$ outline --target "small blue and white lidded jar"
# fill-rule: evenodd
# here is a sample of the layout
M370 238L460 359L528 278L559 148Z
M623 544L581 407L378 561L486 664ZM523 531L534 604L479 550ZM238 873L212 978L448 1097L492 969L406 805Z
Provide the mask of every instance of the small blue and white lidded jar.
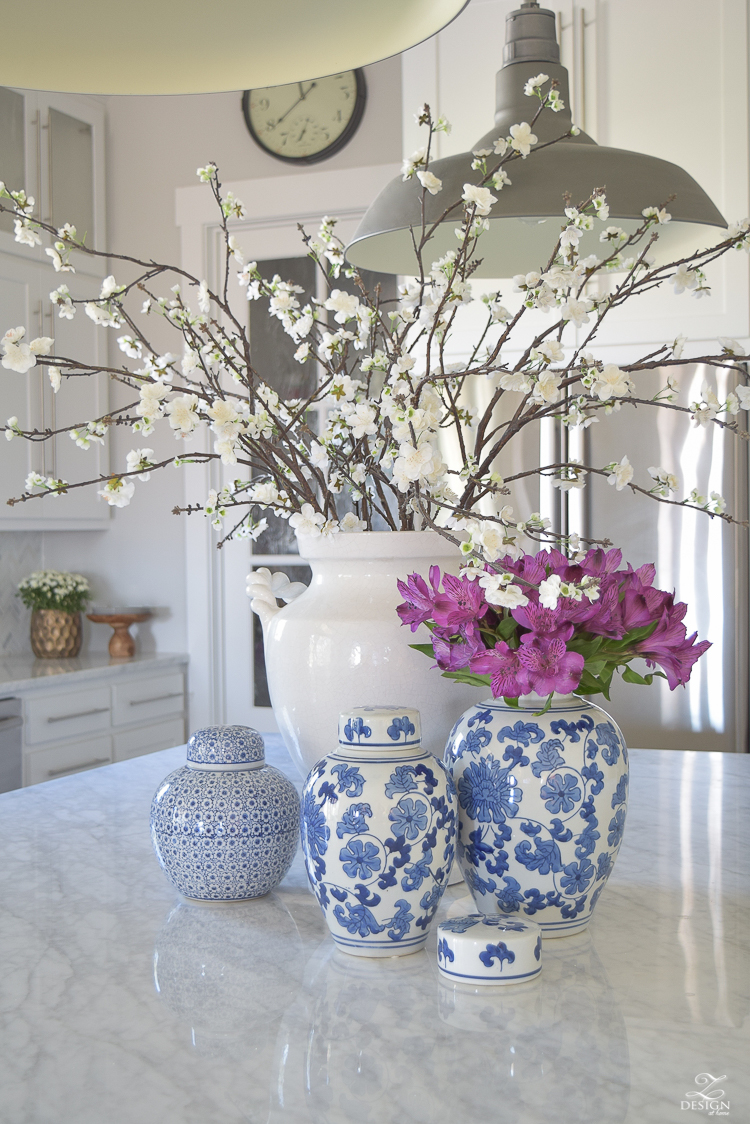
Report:
M167 776L155 793L151 809L151 835L155 853L168 878L185 898L206 902L234 902L262 896L279 884L291 866L298 843L299 798L293 784L277 769L265 763L264 740L258 732L245 726L211 726L193 733L187 745L187 764Z
M530 981L538 976L542 967L542 932L539 925L530 920L513 917L489 917L479 913L450 919L439 924L437 953L439 971L446 980L471 986L515 984Z
M421 746L420 712L409 707L360 707L340 715L338 747L313 766L302 793L301 836L308 876L336 945L348 954L377 957L403 955L421 950L447 884L453 858L456 816L454 788L444 766Z

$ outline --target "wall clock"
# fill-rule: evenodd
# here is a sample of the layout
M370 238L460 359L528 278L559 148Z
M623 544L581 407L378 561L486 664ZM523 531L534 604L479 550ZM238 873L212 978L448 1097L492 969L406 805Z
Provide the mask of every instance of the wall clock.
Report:
M242 102L243 113L248 130L258 145L277 159L298 164L311 164L328 158L345 146L354 134L363 116L366 99L366 86L363 71L356 69L308 81L244 91Z

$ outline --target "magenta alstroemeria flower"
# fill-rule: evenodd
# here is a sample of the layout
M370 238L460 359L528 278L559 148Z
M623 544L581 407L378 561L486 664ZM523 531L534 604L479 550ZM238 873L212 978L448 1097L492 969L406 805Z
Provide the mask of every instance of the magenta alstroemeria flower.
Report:
M468 667L472 659L484 653L486 649L479 631L473 621L460 627L458 631L458 639L453 638L454 630L436 630L433 634L432 639L433 649L438 666L443 670L454 671Z
M616 573L622 561L622 551L616 548L608 551L597 548L588 551L584 559L578 564L584 574L599 576Z
M687 610L687 605L683 603L674 604L672 595L668 595L668 600L656 629L648 638L636 644L636 648L649 666L658 665L665 672L670 689L674 690L679 685L684 685L688 682L694 663L712 644L707 641L696 643L697 633L688 637L682 620Z
M558 602L558 606L554 610L548 609L533 601L529 601L528 605L511 610L511 616L524 628L534 633L552 638L556 638L566 641L574 634L574 624L567 617L567 601Z
M494 648L488 650L472 659L469 666L471 671L477 674L489 674L491 678L491 688L494 697L511 697L516 698L530 691L529 676L519 659L518 651L511 650L505 641L499 641Z
M405 582L398 580L397 587L406 601L399 605L396 610L403 624L409 624L412 632L416 631L420 624L433 619L435 597L439 596L440 574L440 567L432 566L429 571L431 590L421 575L414 573L410 575Z
M624 635L625 629L622 622L622 616L619 598L619 579L614 576L607 576L602 579L600 587L600 598L593 602L584 597L580 602L569 601L566 605L566 618L587 632L620 640Z
M477 581L472 581L467 578L459 578L446 573L443 578L443 593L437 595L434 601L433 619L438 626L454 630L463 624L480 619L487 613L489 607L484 599L484 592Z
M659 620L667 602L672 597L665 592L648 586L644 587L638 582L625 589L620 607L623 624L626 632L632 629L641 627L654 623Z
M579 684L584 665L584 656L567 650L563 640L536 636L530 632L522 636L522 644L517 653L519 661L527 671L531 690L544 697L553 691L566 695L574 690Z

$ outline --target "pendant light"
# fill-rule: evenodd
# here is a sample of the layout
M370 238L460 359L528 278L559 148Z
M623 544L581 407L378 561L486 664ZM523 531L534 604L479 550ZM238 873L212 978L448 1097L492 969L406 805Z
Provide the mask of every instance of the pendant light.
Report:
M238 90L297 82L358 68L401 52L439 32L465 7L469 0L211 0L126 0L125 4L107 0L69 0L58 4L45 0L25 0L12 33L10 13L6 13L6 33L0 37L0 75L5 86L52 91L103 94L181 94Z
M588 198L595 188L605 187L611 223L631 233L641 223L643 209L670 201L667 208L673 219L659 228L660 237L654 251L659 261L670 261L720 240L720 230L728 224L698 183L680 167L659 158L600 145L582 132L507 165L511 185L492 193L498 197L489 214L489 228L478 243L482 260L475 277L507 278L546 265L564 211L563 192L568 192L574 205ZM530 120L538 103L523 94L525 82L542 71L557 82L565 110L555 113L545 109L532 129L540 144L567 133L571 126L568 72L560 63L554 12L540 8L536 0L528 0L507 16L503 65L497 75L495 127L476 142L475 149L491 149L496 138L509 136L510 125ZM370 206L346 251L347 259L356 267L394 274L413 274L416 268L411 229L421 230L421 186L415 177L404 182L400 177L390 182ZM426 195L425 210L428 224L437 221L447 206L461 197L465 182L478 182L478 173L471 170L472 152L431 161L430 169L443 183L438 195ZM439 226L428 248L428 261L435 260L458 245L455 232L459 212L455 211ZM584 235L579 245L580 255L601 254L598 230Z

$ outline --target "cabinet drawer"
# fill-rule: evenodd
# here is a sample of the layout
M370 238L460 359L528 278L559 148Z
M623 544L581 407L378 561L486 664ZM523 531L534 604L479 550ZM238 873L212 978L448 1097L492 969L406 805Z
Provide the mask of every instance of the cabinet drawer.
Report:
M128 725L153 718L158 719L168 715L181 712L184 708L184 681L182 672L118 684L113 687L113 725L118 726Z
M111 710L109 686L63 692L27 698L25 706L26 716L24 731L24 740L27 745L61 740L109 728Z
M137 729L117 733L113 736L114 760L119 761L169 748L183 744L185 740L185 726L183 717L178 717Z
M24 767L24 786L32 785L101 766L110 763L112 759L111 737L104 736L28 752L25 756Z

